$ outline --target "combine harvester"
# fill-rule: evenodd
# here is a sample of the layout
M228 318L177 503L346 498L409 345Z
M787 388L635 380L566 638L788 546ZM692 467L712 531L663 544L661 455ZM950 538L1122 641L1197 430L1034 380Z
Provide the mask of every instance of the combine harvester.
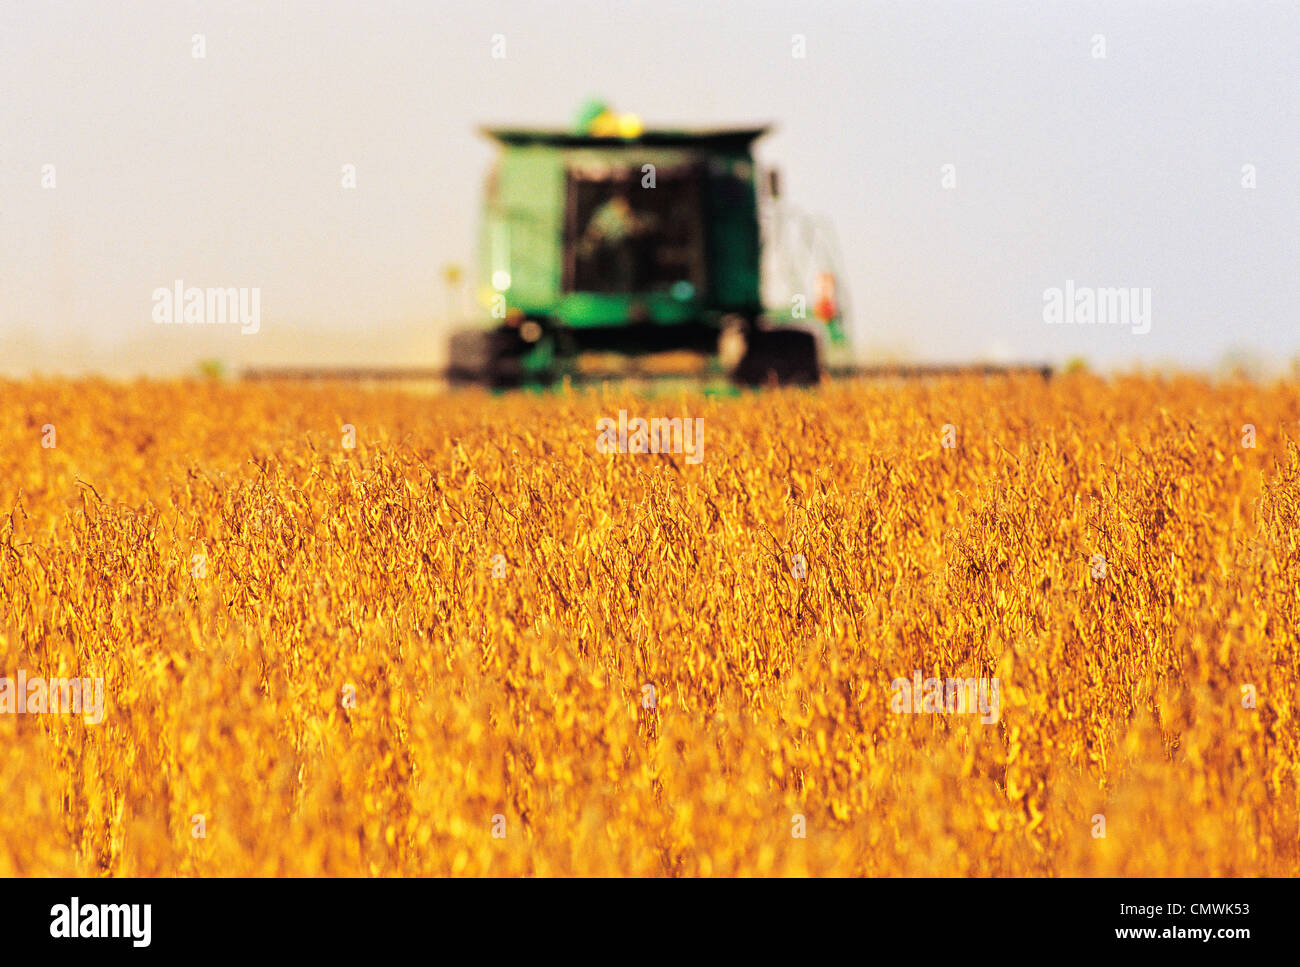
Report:
M961 373L1049 372L1043 367L857 366L850 361L842 298L837 291L837 255L830 231L781 202L775 170L758 177L752 146L766 127L695 130L645 130L636 116L615 114L595 100L582 107L573 130L483 129L501 148L486 188L480 245L481 320L450 335L447 369L270 369L245 371L245 378L446 379L453 385L480 385L498 389L629 377L726 379L743 386L816 384L823 375L916 376ZM783 301L762 299L766 287L784 286Z
M816 383L825 346L844 345L842 322L834 291L833 266L823 265L817 273L818 293L799 293L780 314L765 308L760 293L764 247L760 223L760 198L752 145L767 129L644 130L636 117L614 115L598 102L584 106L573 131L485 129L502 150L486 189L480 261L482 278L489 284L482 301L492 323L451 335L448 374L453 381L501 387L647 373L637 362L667 353L697 357L696 374L726 375L743 384ZM765 201L775 207L775 177L770 177Z

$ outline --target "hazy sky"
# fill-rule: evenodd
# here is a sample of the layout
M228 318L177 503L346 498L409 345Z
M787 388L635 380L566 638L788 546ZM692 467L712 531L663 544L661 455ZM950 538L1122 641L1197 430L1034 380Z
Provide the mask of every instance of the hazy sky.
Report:
M439 269L450 261L473 269L479 196L493 147L474 132L484 122L566 127L582 99L595 93L652 125L776 124L759 146L760 162L781 168L786 199L834 224L860 348L923 359L1013 358L1210 365L1234 348L1281 360L1300 355L1300 66L1300 4L813 2L639 2L263 3L0 1L0 372L177 371L209 356L232 362L439 363L447 302ZM179 279L195 285L261 288L261 329L154 325L152 292ZM1066 283L1151 289L1151 332L1120 326L1047 325L1043 291ZM356 165L357 189L340 187L342 165ZM492 35L505 35L505 58L492 58ZM203 34L207 56L193 58L193 34ZM56 188L42 188L43 166L53 164ZM805 36L806 57L794 57L793 34ZM944 165L954 165L955 187L943 187ZM1243 166L1253 165L1255 188L1243 187Z

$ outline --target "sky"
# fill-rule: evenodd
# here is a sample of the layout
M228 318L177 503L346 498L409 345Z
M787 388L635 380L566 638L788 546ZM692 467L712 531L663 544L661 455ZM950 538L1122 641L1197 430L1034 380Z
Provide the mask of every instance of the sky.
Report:
M1300 356L1300 68L1300 3L1275 3L785 2L568 0L263 3L0 0L0 375L192 373L196 364L439 365L450 313L471 308L469 292L448 293L441 272L450 263L474 273L480 196L494 147L476 131L483 124L567 127L580 103L593 94L653 126L775 125L757 145L759 165L780 169L783 197L833 230L856 354L868 360L1090 362L1095 368L1212 367L1233 353L1278 366ZM259 327L156 325L154 292L184 285L260 289ZM1045 319L1052 294L1125 288L1149 298L1149 331L1131 318L1107 326ZM342 187L343 165L355 165L355 189Z

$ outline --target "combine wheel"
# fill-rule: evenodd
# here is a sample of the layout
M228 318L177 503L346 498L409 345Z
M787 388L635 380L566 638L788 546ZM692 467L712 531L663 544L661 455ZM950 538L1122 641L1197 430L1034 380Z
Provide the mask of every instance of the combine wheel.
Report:
M520 359L527 346L514 329L502 327L494 330L461 330L452 334L449 344L448 379L452 385L479 385L494 388L507 388L519 386L523 380Z
M771 384L809 386L818 384L820 375L816 340L812 333L803 330L791 329L751 329L747 336L747 347L745 353L733 374L733 381L746 386L762 386Z

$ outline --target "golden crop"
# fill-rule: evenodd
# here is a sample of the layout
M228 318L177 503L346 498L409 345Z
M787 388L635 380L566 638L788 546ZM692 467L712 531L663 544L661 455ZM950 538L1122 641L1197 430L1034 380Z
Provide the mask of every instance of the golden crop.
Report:
M428 396L345 387L27 381L0 385L0 676L103 676L104 722L67 714L0 714L0 875L814 874L885 875L1295 875L1300 868L1300 647L1300 395L1296 388L1149 377L1079 377L849 384L730 397L615 390L493 397L479 392ZM597 453L595 424L618 414L704 417L704 457ZM921 675L998 678L999 717L891 712L891 681Z

